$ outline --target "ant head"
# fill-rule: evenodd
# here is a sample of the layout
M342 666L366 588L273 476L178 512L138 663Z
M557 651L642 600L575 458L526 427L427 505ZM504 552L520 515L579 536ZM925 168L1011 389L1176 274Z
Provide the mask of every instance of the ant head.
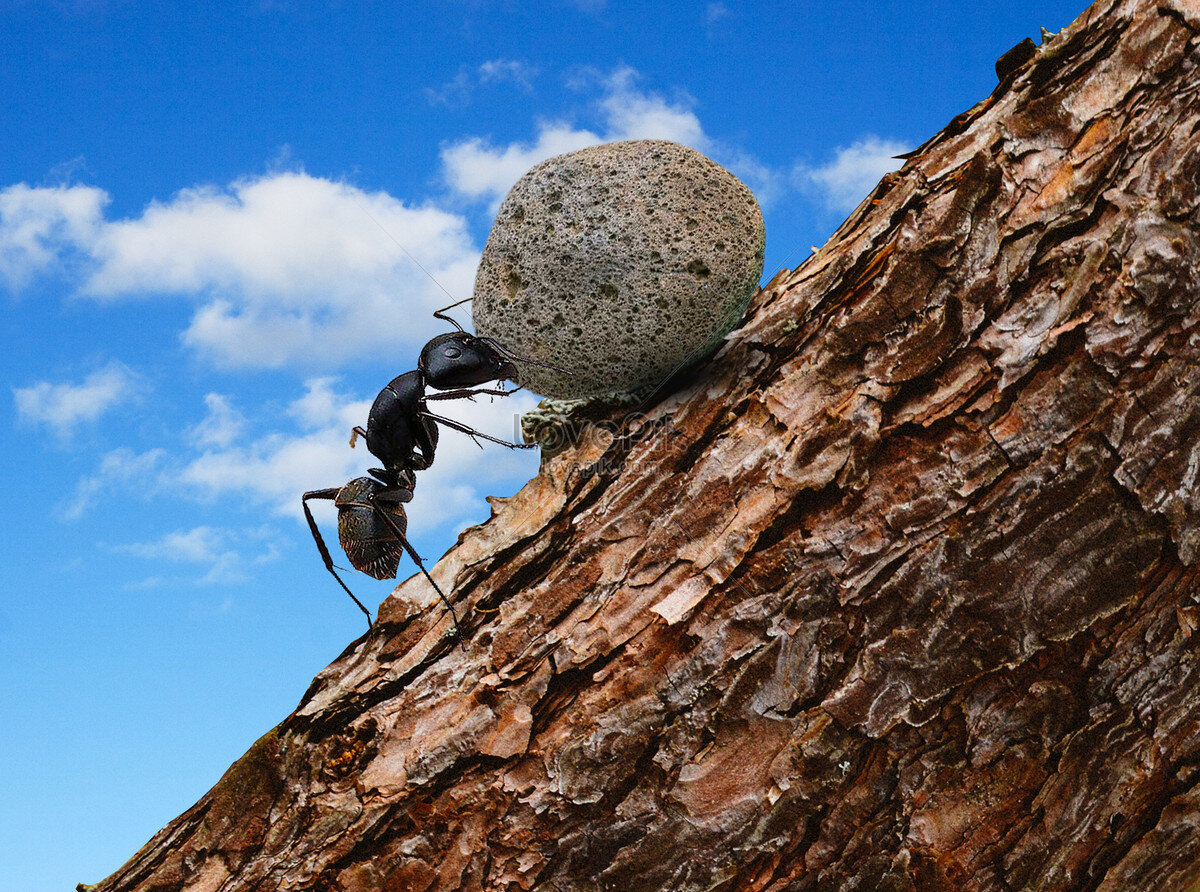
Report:
M424 346L417 366L430 387L441 390L469 387L493 381L515 379L516 367L498 348L490 339L482 338L461 331L437 336Z

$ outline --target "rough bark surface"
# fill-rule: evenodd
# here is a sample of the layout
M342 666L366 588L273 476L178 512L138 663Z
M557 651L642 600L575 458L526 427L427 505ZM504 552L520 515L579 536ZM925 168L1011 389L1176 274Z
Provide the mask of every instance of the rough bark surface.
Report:
M613 437L599 432L545 462L540 475L464 536L432 572L457 601L468 639L457 648L423 578L408 579L382 606L379 625L318 676L293 714L256 744L199 803L168 826L97 890L432 890L1185 889L1200 878L1200 83L1200 1L1101 0L883 181L821 251L762 291L718 355Z

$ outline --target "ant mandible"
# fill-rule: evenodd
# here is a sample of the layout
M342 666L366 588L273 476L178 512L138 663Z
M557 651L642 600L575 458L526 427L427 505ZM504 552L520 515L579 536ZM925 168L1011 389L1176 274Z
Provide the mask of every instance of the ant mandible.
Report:
M428 469L434 460L440 424L469 435L478 445L478 437L512 448L535 448L537 444L515 444L489 436L459 422L428 411L427 400L472 398L476 395L507 396L515 391L478 387L486 382L515 379L517 362L556 368L514 355L492 339L470 335L444 312L466 301L460 301L434 313L434 317L453 323L458 331L437 336L424 346L416 370L397 375L378 395L369 413L367 428L353 427L350 446L362 435L369 450L384 466L367 471L372 476L356 478L344 486L305 492L301 506L326 568L367 617L369 630L372 626L371 614L340 578L307 503L310 499L332 500L338 509L339 541L353 567L377 579L396 578L401 551L406 552L427 578L451 614L460 643L462 636L455 610L406 538L407 518L401 503L412 500L416 471ZM443 392L428 394L427 386Z

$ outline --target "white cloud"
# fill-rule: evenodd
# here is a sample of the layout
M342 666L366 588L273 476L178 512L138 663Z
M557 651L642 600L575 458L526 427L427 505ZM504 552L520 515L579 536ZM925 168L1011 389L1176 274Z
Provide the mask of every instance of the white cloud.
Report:
M487 200L495 204L499 202L519 177L536 164L550 157L604 142L598 134L585 130L577 130L565 124L543 122L539 127L538 137L531 143L513 143L503 147L495 147L482 138L470 138L444 147L441 152L447 182L457 192L469 198Z
M496 59L483 62L478 68L480 81L484 83L493 82L512 82L527 91L532 89L534 79L538 73L537 68L518 60Z
M24 388L13 388L14 399L19 417L22 421L51 428L60 436L69 438L79 424L96 420L111 408L136 397L143 388L136 375L120 362L112 361L104 368L91 373L79 384L42 381Z
M304 430L299 433L278 432L258 437L249 445L207 450L190 461L176 475L177 481L205 499L233 494L270 505L275 512L301 518L300 496L304 491L339 487L378 463L360 440L354 450L348 446L352 426L365 425L371 400L356 400L334 390L331 378L308 380L305 393L290 404L287 412ZM421 473L411 511L426 516L430 526L459 520L479 507L490 483L530 471L528 453L517 454L501 445L484 442L482 450L463 434L442 427L435 466ZM520 442L516 419L536 404L535 396L521 391L511 397L438 402L435 411L498 438Z
M368 400L355 400L333 389L337 379L329 377L312 378L305 382L306 393L289 404L287 413L303 427L309 429L319 429L332 423L339 429L345 427L347 438L352 425L365 424L370 405Z
M65 250L75 246L85 246L93 240L102 220L102 210L110 198L102 189L82 186L31 187L23 183L0 189L0 278L10 291L18 291L27 286L34 276L59 263Z
M305 393L290 404L284 416L297 422L301 431L278 431L257 436L247 445L237 443L244 430L244 419L223 396L207 395L208 416L187 433L198 450L189 457L170 457L162 447L139 453L125 447L105 454L96 472L80 481L71 500L61 509L65 519L78 519L106 492L116 489L133 490L146 497L164 491L205 501L233 494L240 500L269 504L278 513L300 517L300 495L304 490L339 485L361 472L361 465L371 458L361 446L355 451L348 448L351 426L365 423L371 401L353 399L332 389L332 379L322 378L309 380Z
M834 211L847 212L853 209L870 191L885 173L901 168L903 162L893 157L910 149L909 145L893 140L886 140L874 135L866 135L849 146L838 149L833 160L823 166L811 167L801 164L796 167L793 176L798 187L815 187L822 195L828 207Z
M606 140L667 139L702 150L706 148L709 141L705 135L698 118L690 107L694 101L684 93L673 103L658 94L639 91L635 86L638 76L632 68L624 67L615 71L605 82L605 96L599 101L607 123Z
M298 420L305 431L298 433L275 432L256 437L250 444L209 449L185 464L178 474L179 482L201 497L214 498L231 493L271 505L276 512L300 517L300 495L305 490L339 486L358 473L359 464L371 458L361 448L349 450L350 429L356 424L365 424L370 401L356 401L333 391L331 379L320 378L307 381L306 392L289 406L288 415Z
M229 397L215 393L209 393L204 397L208 412L203 420L189 429L189 435L200 445L228 448L241 433L245 426L246 420L242 414L234 408Z
M285 414L302 429L297 432L277 432L257 437L250 444L208 449L183 464L159 471L162 486L170 485L171 492L208 500L234 495L240 502L260 503L303 524L300 497L305 491L339 487L379 463L360 440L355 450L347 446L352 426L365 423L371 400L356 400L336 390L332 379L320 378L307 381L306 391L289 405ZM464 434L442 427L435 466L419 474L414 500L406 505L412 531L457 530L488 515L484 497L536 473L537 452L511 449L484 441L481 449ZM519 442L518 416L536 405L536 396L520 391L510 397L438 402L435 411L500 439ZM150 546L176 549L176 553L202 555L219 551L202 532L194 532L189 539L172 538L146 545L139 552L151 557ZM312 506L331 549L336 550L335 511L329 501L317 501ZM242 567L231 558L224 564L213 564L213 580ZM109 483L114 474L96 475Z
M277 534L268 528L235 531L204 526L199 526L187 531L175 531L149 542L114 545L111 550L120 553L127 553L146 560L208 565L207 572L196 581L202 584L226 584L244 581L247 577L244 567L247 561L232 543L245 543L257 540L263 541L265 550L251 561L256 564L276 559L280 553Z
M462 218L431 206L411 207L383 193L368 193L345 184L292 172L236 182L228 190L196 189L183 191L168 203L151 204L139 218L105 224L91 248L100 265L84 286L84 293L102 299L155 292L182 293L203 301L182 339L221 366L333 365L353 355L377 354L421 343L437 327L429 312L447 302L444 292L404 255L410 251L451 294L470 294L478 255Z
M538 69L522 61L501 58L484 62L473 69L461 68L453 79L438 88L426 88L425 93L431 104L460 107L468 103L479 85L511 83L526 92L532 92L534 80L539 73Z
M339 487L379 463L360 442L353 451L347 444L352 426L366 423L370 400L355 400L335 390L331 379L313 379L285 413L304 429L298 433L277 432L257 438L249 445L207 450L171 474L172 492L213 499L234 495L239 502L265 503L277 514L288 515L304 525L300 501L304 491ZM489 509L483 497L536 474L537 452L510 449L484 441L482 450L463 434L442 427L435 466L419 474L414 500L406 505L410 535L431 534L436 530L455 532L486 517ZM520 441L515 419L536 404L535 396L522 392L510 397L447 401L437 404L437 412L499 438ZM223 554L219 544L194 531L192 536L148 544L143 550L147 557L157 553L151 546L202 556ZM337 556L336 512L330 501L316 501L311 507L335 560L345 567L345 560ZM245 562L231 557L213 563L205 581L226 581L244 572ZM399 570L401 579L417 570L406 561ZM429 566L441 555L424 554ZM311 559L320 566L315 550Z
M211 562L219 556L218 539L225 539L224 534L206 526L199 526L187 532L170 532L160 539L150 543L136 543L114 546L114 550L153 560L165 559L184 562Z
M420 345L439 329L430 311L451 302L437 282L453 295L470 295L479 254L463 217L432 206L410 206L382 192L369 193L349 185L297 172L280 172L236 182L227 188L206 187L183 190L169 201L152 203L136 218L104 221L100 212L108 197L101 190L84 187L31 188L20 184L0 192L0 275L13 289L76 253L87 261L88 271L80 293L99 301L178 294L198 305L182 341L216 364L235 367L330 367L353 357L390 355ZM419 259L436 284L405 253Z
M601 132L578 128L563 122L541 122L537 137L532 143L514 143L498 147L483 138L473 137L444 146L441 155L446 181L456 192L470 199L485 200L495 207L519 177L536 164L553 156L609 141L652 138L666 139L704 149L709 142L696 115L690 110L691 98L683 96L673 102L658 94L636 89L637 72L624 66L604 78L590 71L576 81L579 86L599 85L602 93L596 105L604 126Z
M81 479L72 498L60 507L60 514L64 520L78 520L105 491L118 487L135 490L145 498L159 489L160 471L166 457L165 450L155 448L139 454L125 446L107 453L103 458L95 474Z

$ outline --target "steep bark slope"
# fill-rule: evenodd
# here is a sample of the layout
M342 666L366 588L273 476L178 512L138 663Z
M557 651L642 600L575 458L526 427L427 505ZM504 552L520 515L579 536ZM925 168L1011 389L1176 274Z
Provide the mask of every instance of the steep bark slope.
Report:
M883 182L817 255L763 290L719 354L613 437L598 429L544 464L541 474L463 538L432 572L458 604L468 639L457 648L423 578L408 579L382 607L378 626L317 677L296 711L97 890L426 890L1181 889L1200 878L1200 288L1200 52L1200 3L1190 0L1101 0Z

